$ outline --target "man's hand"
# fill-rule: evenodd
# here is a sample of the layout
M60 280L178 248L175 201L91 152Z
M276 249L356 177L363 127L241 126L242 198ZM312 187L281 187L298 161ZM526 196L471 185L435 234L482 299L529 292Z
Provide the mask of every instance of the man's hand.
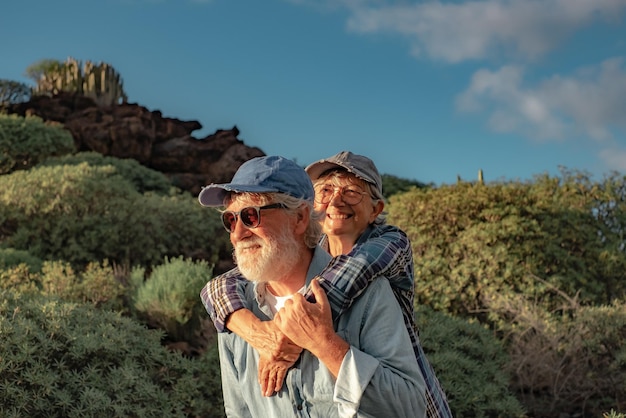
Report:
M258 378L263 396L271 396L276 392L281 390L286 374L290 367L292 367L295 362L289 362L265 359L264 357L260 357L259 362Z
M297 360L302 350L287 338L278 328L273 321L262 321L248 309L240 309L230 315L226 324L230 330L240 336L259 352L260 359L259 364L258 378L261 389L261 393L265 396L270 396L281 389L287 371Z
M261 392L264 396L270 396L281 389L288 369L293 366L303 349L296 345L281 332L273 321L262 321L262 327L266 330L263 332L257 332L258 337L257 341L260 347L258 348L252 344L260 353L258 376Z
M249 342L259 353L260 357L264 357L269 361L281 361L293 364L298 358L303 348L296 345L288 338L284 334L276 325L273 321L260 321L254 332L249 335Z
M327 297L317 281L313 280L311 284L311 289L315 297L316 303L310 303L300 294L295 294L291 300L286 301L285 305L276 315L274 320L280 331L295 344L309 351L323 362L335 377L337 376L344 357L349 349L349 345L335 333L332 321L332 311Z

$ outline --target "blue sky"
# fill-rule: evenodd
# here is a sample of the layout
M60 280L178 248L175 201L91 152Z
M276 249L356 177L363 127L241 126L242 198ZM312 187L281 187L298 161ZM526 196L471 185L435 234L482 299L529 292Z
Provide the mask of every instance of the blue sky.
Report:
M199 121L204 129L194 132L196 139L236 125L245 144L294 159L303 165L345 149L372 157L381 172L437 185L454 183L458 177L474 181L482 168L486 181L530 180L541 174L559 175L559 166L587 172L599 179L613 171L626 173L626 0L456 0L438 1L328 0L8 0L0 13L0 78L30 83L24 75L25 68L41 59L76 60L109 63L121 74L129 101L163 113L166 117Z

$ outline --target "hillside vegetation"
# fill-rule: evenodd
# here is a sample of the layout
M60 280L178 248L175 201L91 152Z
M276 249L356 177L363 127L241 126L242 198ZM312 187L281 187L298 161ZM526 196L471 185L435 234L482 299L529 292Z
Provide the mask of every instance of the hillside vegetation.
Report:
M511 374L510 388L522 402L530 416L557 416L561 414L595 416L613 408L624 411L626 406L626 350L622 343L626 337L626 258L624 252L626 225L626 179L615 174L608 176L601 182L592 182L586 174L564 171L561 177L537 176L534 181L486 184L463 182L450 186L415 189L391 198L389 221L403 228L411 238L415 264L416 306L426 306L489 328L503 345L509 357L507 369Z
M214 265L230 246L216 211L200 207L195 197L172 186L165 177L133 161L75 152L61 127L48 126L38 119L0 115L0 336L0 417L157 416L214 417L223 415L218 363L212 327L197 295L204 283L212 277ZM403 187L388 200L389 221L404 229L412 241L415 263L416 315L423 345L447 394L455 417L535 417L616 416L626 410L626 294L624 238L626 223L625 178L614 174L596 183L582 173L564 172L560 177L538 176L534 181L485 184L465 182L443 187Z

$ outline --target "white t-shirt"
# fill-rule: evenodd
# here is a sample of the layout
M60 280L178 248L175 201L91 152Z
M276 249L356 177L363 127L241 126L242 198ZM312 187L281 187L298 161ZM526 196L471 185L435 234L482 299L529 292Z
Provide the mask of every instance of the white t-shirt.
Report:
M266 286L265 303L271 310L274 315L283 307L286 301L293 298L293 294L285 296L275 296ZM305 285L296 293L304 294L305 290Z

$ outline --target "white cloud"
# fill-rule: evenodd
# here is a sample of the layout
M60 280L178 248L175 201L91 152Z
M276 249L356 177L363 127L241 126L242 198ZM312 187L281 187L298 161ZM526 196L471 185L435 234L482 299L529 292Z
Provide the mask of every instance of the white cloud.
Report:
M565 139L570 136L585 136L598 140L608 140L626 136L626 69L621 58L612 58L597 66L581 69L569 77L553 76L531 86L524 81L524 73L520 67L506 66L494 71L482 69L474 73L468 88L457 97L456 103L458 111L467 112L482 112L488 114L489 124L494 131L523 133L539 139Z
M626 148L613 147L604 149L600 152L600 157L604 164L607 171L619 171L626 172Z
M482 0L459 2L426 1L415 4L385 5L379 5L371 6L366 2L352 0L344 5L350 7L352 14L347 23L349 30L360 33L373 33L384 32L406 36L412 44L412 53L454 63L470 59L483 59L504 53L511 56L536 57L554 48L561 40L581 27L591 24L599 18L610 20L617 19L626 7L625 0Z

